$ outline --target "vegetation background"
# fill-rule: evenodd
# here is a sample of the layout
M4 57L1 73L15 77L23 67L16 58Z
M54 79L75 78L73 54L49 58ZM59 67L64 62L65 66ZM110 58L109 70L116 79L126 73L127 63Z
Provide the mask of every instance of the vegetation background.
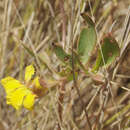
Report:
M130 0L56 0L0 0L0 51L0 79L9 75L23 82L24 72L25 67L30 64L35 64L37 70L37 74L41 76L48 86L47 87L53 86L44 96L37 101L33 110L34 111L28 111L24 109L17 111L6 103L6 95L2 86L0 86L0 130L79 130L89 130L88 124L86 122L85 114L82 105L86 108L91 125L91 129L96 130L130 130L130 57ZM81 97L78 96L73 84L73 81L65 81L64 78L59 76L59 72L64 70L65 66L61 62L56 56L54 52L52 43L57 43L63 47L65 51L71 53L70 49L73 43L77 44L80 32L85 25L83 19L80 14L86 11L96 23L97 37L97 41L101 41L105 34L110 33L117 40L122 54L118 57L118 61L114 66L114 70L105 72L101 68L99 71L100 75L109 74L114 75L114 79L110 81L111 85L111 91L102 89L103 85L93 82L92 77L86 76L80 71L78 78L77 85L80 91ZM96 51L94 51L93 54L91 64L95 61ZM79 104L82 97L84 104ZM96 79L100 78L95 73ZM37 57L40 57L40 61ZM105 106L101 105L105 103Z

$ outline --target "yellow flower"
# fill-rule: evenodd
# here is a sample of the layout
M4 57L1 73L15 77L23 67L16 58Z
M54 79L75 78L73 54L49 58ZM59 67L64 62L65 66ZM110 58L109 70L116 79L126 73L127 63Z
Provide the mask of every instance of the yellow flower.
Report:
M32 92L34 91L32 90L27 86L26 86L30 81L31 84L31 79L35 72L35 70L33 66L34 65L30 65L26 67L25 72L25 83L26 85L25 85L21 83L17 80L9 76L5 78L4 77L1 81L1 85L2 84L5 90L6 94L7 104L9 104L13 106L14 108L18 110L19 109L23 106L27 109L31 110L32 109L34 105L35 99L38 96ZM39 80L39 78L37 77L32 81L32 85L36 85L34 86L39 89L42 88L44 88L40 85Z

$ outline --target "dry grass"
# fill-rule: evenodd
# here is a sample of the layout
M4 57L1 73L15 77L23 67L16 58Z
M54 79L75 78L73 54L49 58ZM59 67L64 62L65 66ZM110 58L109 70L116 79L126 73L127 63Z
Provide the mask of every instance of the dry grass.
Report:
M56 80L57 84L43 97L37 101L33 111L28 111L24 109L20 111L16 112L12 107L7 105L5 99L5 93L1 85L0 88L0 130L74 130L89 130L88 124L86 122L85 114L82 107L81 98L87 111L89 120L91 124L91 129L96 130L126 130L130 129L130 51L130 0L87 0L89 1L81 0L39 0L0 0L0 27L1 31L0 36L0 79L9 75L23 81L24 71L25 67L29 64L34 63L37 69L37 74L44 78L47 83ZM111 32L118 42L121 49L121 53L118 62L111 67L111 71L101 69L100 73L104 75L109 75L109 79L105 84L105 86L101 84L97 85L91 78L82 73L80 73L76 84L80 90L81 97L77 96L77 92L73 86L73 82L66 81L63 77L59 76L59 72L64 68L62 64L58 59L54 53L52 43L57 42L69 53L73 43L77 43L78 36L83 26L85 26L83 20L80 15L84 11L88 12L93 19L95 19L98 38L98 43L106 33ZM28 51L25 47L29 47ZM30 55L32 51L34 55ZM38 57L42 57L40 61Z

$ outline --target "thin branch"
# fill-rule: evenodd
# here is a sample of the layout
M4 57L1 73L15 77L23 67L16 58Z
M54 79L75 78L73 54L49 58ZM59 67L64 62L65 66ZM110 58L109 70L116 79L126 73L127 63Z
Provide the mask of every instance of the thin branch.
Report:
M91 124L89 120L88 114L84 104L84 102L81 97L81 95L79 89L77 85L77 82L75 76L75 72L74 59L73 46L72 44L72 68L73 76L74 86L76 90L80 100L81 106L85 113L88 126L90 130L92 130Z

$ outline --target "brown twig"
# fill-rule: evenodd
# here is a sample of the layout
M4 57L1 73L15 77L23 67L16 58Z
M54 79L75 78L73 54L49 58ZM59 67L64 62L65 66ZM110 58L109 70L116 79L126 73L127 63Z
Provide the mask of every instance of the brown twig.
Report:
M64 80L63 78L61 85L59 87L59 91L58 104L58 112L60 121L62 124L63 119L62 116L63 110L63 106L62 106L64 98L64 94L66 82L67 82L66 77ZM60 124L58 122L58 130L61 130Z
M59 117L62 123L62 110L63 112L62 105L64 97L65 85L67 81L65 78L62 82L62 83L59 88L59 100L58 109Z
M85 113L88 126L90 130L92 130L91 124L89 120L89 119L86 108L85 107L84 102L81 97L81 95L79 89L77 85L77 82L75 76L75 72L74 59L73 47L73 43L72 46L72 68L73 76L74 86L76 90L80 100L81 106Z

